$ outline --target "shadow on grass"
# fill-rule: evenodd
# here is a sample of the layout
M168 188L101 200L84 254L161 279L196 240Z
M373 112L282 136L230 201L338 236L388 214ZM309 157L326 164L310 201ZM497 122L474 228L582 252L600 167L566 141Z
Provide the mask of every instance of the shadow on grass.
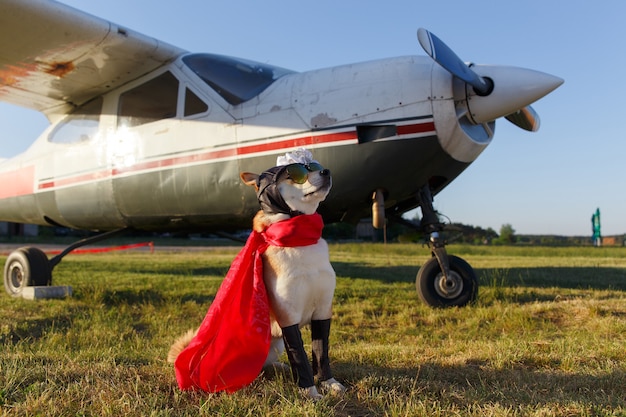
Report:
M532 288L548 288L609 290L626 291L626 270L621 268L591 267L536 267L538 268L484 269L475 269L481 288L501 290L516 288L529 289L522 295L518 294L512 302L552 301L555 295L535 293ZM386 283L414 283L419 266L390 266L378 267L366 266L353 263L332 262L338 277L365 279ZM109 306L148 304L160 305L170 301L167 295L160 291L152 289L129 289L105 290L99 297L103 303ZM223 268L204 268L182 271L159 271L159 273L189 276L219 276L224 274ZM215 294L188 292L178 297L180 301L208 305L213 301Z
M626 269L622 268L594 267L537 267L532 268L477 269L476 274L481 285L495 284L505 287L527 287L548 288L552 287L576 289L613 290L626 291Z
M153 274L166 275L180 277L212 276L216 276L221 277L225 276L231 264L225 264L225 266L203 267L192 268L187 266L182 266L179 268L165 268L160 266L153 268L140 268L132 271L135 273L142 274ZM126 268L121 268L120 271L125 272Z
M495 285L505 287L532 287L545 288L554 287L576 289L617 290L626 291L626 269L620 268L596 267L538 267L536 268L506 268L474 269L480 285ZM370 279L388 283L409 282L414 282L420 265L412 266L397 266L375 267L343 262L332 262L338 277Z
M104 304L109 307L117 307L123 305L137 305L148 304L157 306L172 302L172 299L161 291L149 289L134 289L111 290L105 290L99 297ZM183 303L188 302L193 302L200 305L209 305L213 300L216 294L206 293L187 293L175 298Z
M35 341L44 338L51 332L55 332L64 333L72 327L72 317L78 312L70 312L72 313L59 314L46 318L34 318L19 320L13 322L7 325L7 331L0 334L0 346L7 344L16 344L23 340L30 340Z
M388 283L407 282L414 282L418 270L421 265L411 266L394 266L374 267L351 262L331 262L337 276L341 277L367 279L375 280Z
M103 303L108 306L118 306L124 304L130 305L141 304L149 304L158 305L163 304L166 300L161 291L149 289L143 289L139 290L133 289L123 289L121 290L105 290L100 297Z

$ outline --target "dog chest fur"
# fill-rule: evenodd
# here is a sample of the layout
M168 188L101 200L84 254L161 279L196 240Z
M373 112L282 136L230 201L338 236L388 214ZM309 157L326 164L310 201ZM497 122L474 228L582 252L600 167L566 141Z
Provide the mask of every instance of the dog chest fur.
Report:
M276 320L281 327L297 324L301 326L309 324L311 320L320 320L329 319L332 314L332 302L336 280L335 273L330 263L327 243L321 238L316 244L302 247L280 247L270 246L263 257L264 265L264 279L271 308Z

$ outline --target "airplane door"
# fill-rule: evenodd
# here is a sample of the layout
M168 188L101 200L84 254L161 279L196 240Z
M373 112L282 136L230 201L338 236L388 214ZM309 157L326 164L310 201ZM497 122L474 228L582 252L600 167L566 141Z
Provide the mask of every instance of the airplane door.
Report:
M143 228L166 229L171 226L182 227L187 223L191 229L226 225L233 220L233 214L240 211L241 199L234 196L233 187L237 187L238 175L235 146L228 146L234 142L232 119L218 107L202 96L190 85L169 70L155 77L135 86L121 94L119 98L117 128L117 145L128 144L129 153L112 152L120 166L114 170L114 195L119 209L127 224Z

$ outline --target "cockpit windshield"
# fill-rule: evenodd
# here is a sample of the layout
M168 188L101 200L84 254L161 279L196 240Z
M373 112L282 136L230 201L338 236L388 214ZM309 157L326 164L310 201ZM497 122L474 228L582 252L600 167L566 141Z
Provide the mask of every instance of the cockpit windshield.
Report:
M280 77L295 72L286 69L242 59L219 55L204 54L191 54L183 57L183 62L230 104L236 105L251 99L259 94Z

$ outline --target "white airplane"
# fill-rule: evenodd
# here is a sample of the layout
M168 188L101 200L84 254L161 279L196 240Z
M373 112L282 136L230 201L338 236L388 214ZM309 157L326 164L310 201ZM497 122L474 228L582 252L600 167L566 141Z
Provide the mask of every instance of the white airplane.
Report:
M170 231L174 230L225 231L247 228L258 206L254 193L239 180L241 171L259 172L274 165L277 155L305 146L333 173L334 187L320 210L326 222L351 221L373 216L379 228L386 219L408 223L400 215L421 206L422 222L412 225L428 234L432 258L420 268L416 281L418 295L432 306L466 305L477 297L477 277L464 260L447 254L440 232L445 228L433 207L433 198L477 158L493 139L496 119L504 117L524 129L536 131L540 120L529 105L558 87L564 80L541 72L506 66L464 64L439 38L421 28L417 38L428 56L405 56L298 73L278 67L210 53L192 53L51 0L1 0L0 5L0 100L43 112L52 123L25 153L0 163L0 221L60 226L103 232L92 239L78 242L51 260L38 248L21 248L10 254L4 268L4 286L9 295L18 296L26 286L51 284L53 267L73 248L131 230Z

